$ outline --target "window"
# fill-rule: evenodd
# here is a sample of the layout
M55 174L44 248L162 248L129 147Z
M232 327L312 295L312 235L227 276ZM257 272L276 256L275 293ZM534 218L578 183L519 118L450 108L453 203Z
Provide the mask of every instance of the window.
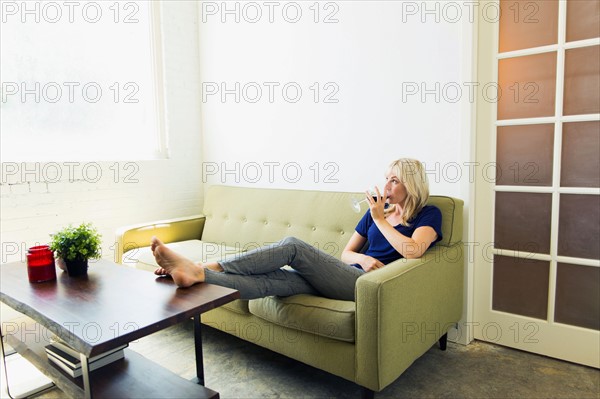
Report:
M1 157L3 161L155 159L164 156L165 143L164 139L159 26L157 2L143 1L3 1L1 3L2 19L0 38L0 60L1 100L0 107Z

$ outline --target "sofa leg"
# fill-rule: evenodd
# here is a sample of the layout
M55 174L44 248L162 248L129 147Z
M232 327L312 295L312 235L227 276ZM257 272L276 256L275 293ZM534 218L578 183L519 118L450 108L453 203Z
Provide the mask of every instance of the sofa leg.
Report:
M447 337L448 339L447 333L443 335L439 340L440 349L443 351L445 351L447 347Z
M361 398L364 399L374 399L375 395L375 392L365 387L362 387Z

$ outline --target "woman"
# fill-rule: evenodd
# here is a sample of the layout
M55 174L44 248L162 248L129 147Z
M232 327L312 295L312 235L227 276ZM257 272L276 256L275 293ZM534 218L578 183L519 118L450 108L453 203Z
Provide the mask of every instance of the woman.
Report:
M155 237L152 240L152 251L160 267L154 273L158 275L170 275L178 286L187 287L200 282L205 282L237 289L245 300L273 295L284 296L299 294L313 294L335 299L354 300L356 279L365 273L378 269L399 258L418 258L430 247L441 239L441 212L435 207L426 205L429 194L427 177L423 166L418 160L401 159L391 163L386 172L386 183L382 194L376 186L376 199L367 193L369 209L357 225L356 230L344 249L340 260L296 238L288 237L275 244L236 256L231 260L201 264L196 264L171 250ZM365 253L360 252L368 240L369 246ZM281 269L288 264L293 270Z

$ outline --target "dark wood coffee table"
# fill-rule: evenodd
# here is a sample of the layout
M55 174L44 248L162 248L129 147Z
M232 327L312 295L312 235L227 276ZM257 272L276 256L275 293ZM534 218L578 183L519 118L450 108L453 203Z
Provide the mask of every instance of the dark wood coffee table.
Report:
M55 382L59 388L71 397L139 397L218 398L218 393L204 387L200 314L239 298L239 291L209 284L198 284L188 288L177 288L170 278L156 277L151 273L115 264L105 260L90 262L88 276L72 277L58 269L56 281L29 284L25 263L17 262L0 266L0 301L31 318L33 325L22 323L5 326L3 333L13 348ZM194 319L197 382L185 380L127 348L125 358L89 373L88 358L187 320ZM73 378L49 362L44 349L54 334L81 353L83 377Z

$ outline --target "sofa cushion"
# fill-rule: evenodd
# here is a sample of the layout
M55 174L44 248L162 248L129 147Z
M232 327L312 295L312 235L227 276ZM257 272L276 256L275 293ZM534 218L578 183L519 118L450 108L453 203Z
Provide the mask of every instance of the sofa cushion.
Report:
M268 297L249 301L249 309L251 313L260 318L278 325L346 342L355 342L355 302L330 299L304 294L287 297Z
M250 313L249 308L249 301L244 299L239 299L228 303L224 305L222 305L222 307L239 314L248 314Z
M433 205L439 208L442 214L442 231L443 239L436 245L447 246L451 246L461 241L462 241L463 209L463 201L455 198L443 196L430 196L428 202L429 205Z

